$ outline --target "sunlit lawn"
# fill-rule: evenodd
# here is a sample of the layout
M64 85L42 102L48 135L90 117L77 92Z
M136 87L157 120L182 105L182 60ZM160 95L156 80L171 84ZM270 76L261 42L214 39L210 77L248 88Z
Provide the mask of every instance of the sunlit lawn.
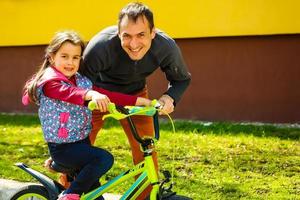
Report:
M176 184L173 189L179 193L197 199L272 199L276 200L283 199L300 199L300 128L293 128L269 126L260 126L224 123L215 123L209 124L184 121L176 122L177 132L173 134L170 124L165 122L161 124L161 139L156 147L159 155L160 168L173 171ZM38 170L43 171L55 179L57 175L46 171L41 165L48 156L47 148L43 139L37 116L14 116L1 114L0 119L0 152L1 156L0 163L0 178L13 179L23 181L35 181L28 175L13 165L17 162L23 162ZM117 123L108 121L105 128L98 137L96 145L111 151L115 157L115 163L113 167L102 181L108 180L127 168L132 166L129 148L125 135ZM111 192L120 193L123 189Z

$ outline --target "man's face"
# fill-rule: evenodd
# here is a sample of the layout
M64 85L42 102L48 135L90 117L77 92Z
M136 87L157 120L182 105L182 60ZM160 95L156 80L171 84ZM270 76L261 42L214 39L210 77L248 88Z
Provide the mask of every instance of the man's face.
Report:
M127 16L124 16L124 17L121 22L119 28L119 37L121 41L121 45L122 47L132 60L139 60L143 58L143 57L147 52L150 48L152 39L155 37L155 33L154 29L150 30L149 24L147 20L144 16L141 16L137 18L136 22L129 20Z

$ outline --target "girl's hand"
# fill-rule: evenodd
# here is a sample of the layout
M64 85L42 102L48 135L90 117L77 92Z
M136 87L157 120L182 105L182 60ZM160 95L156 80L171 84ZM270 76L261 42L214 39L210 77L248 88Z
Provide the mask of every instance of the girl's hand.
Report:
M44 167L46 168L51 172L55 172L51 167L52 161L53 161L51 157L48 158L48 159L44 161Z
M105 95L93 90L89 90L86 94L85 96L85 100L91 100L95 102L97 106L97 110L98 109L102 112L107 112L108 110L108 105L110 102L109 98Z
M95 101L97 104L97 108L102 112L107 112L108 110L108 105L110 102L109 98L107 96L97 92L97 94L94 94L92 97L92 101Z

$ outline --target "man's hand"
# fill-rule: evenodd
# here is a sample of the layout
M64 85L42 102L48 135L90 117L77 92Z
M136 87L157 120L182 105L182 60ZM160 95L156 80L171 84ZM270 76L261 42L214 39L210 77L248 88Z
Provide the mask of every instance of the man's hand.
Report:
M169 114L173 112L174 110L174 106L173 102L174 102L173 98L172 98L168 95L165 94L161 96L158 101L159 101L159 102L162 106L162 111L158 113L161 115L164 114Z

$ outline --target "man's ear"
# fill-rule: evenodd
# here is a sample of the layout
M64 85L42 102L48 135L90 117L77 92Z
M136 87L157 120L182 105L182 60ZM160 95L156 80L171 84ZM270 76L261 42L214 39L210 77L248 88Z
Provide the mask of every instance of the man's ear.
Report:
M156 30L154 26L151 33L151 37L153 40L156 34Z

